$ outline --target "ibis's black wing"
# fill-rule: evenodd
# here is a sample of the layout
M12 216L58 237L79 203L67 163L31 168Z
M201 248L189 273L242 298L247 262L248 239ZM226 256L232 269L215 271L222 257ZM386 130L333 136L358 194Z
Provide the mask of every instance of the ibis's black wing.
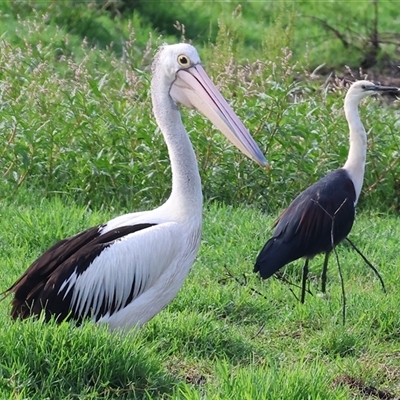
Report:
M262 277L266 279L271 276L281 268L288 263L302 257L310 258L319 253L332 251L332 233L333 235L333 245L337 244L347 236L351 229L354 221L356 196L353 183L348 174L343 168L333 171L301 193L279 217L272 237L265 245L256 260L255 271L259 271Z

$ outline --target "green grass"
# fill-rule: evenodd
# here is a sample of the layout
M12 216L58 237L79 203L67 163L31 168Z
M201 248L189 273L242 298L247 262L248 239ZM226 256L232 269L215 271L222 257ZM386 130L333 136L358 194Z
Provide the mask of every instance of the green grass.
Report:
M271 232L272 217L255 210L209 205L206 209L202 245L197 261L177 297L169 306L134 335L123 336L108 333L106 329L89 323L80 328L66 323L58 326L37 321L12 322L8 315L8 300L0 302L0 398L28 399L112 399L117 398L238 399L270 398L279 399L331 399L366 398L371 387L400 397L399 293L398 288L398 239L400 230L397 218L384 215L366 213L359 215L350 237L381 272L389 291L386 295L382 293L379 283L372 272L349 246L340 245L338 251L344 275L347 299L347 321L344 327L341 322L341 294L336 264L332 256L328 276L328 300L317 296L319 275L324 257L316 257L311 263L311 289L314 295L307 295L305 306L298 303L286 285L274 279L261 282L251 272L254 259ZM127 210L102 211L94 212L71 203L64 203L57 199L40 201L26 192L13 201L2 203L0 211L2 226L0 241L0 257L2 261L2 289L7 288L37 256L55 241ZM296 283L300 280L302 263L298 261L287 268L287 276Z

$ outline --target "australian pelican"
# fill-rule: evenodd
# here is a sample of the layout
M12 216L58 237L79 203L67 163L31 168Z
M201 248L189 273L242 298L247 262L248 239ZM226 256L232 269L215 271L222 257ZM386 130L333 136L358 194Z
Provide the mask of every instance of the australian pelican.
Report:
M333 249L331 232L333 227L333 241L334 247L350 233L355 217L355 208L361 191L365 168L367 144L367 135L358 113L358 107L361 100L366 97L377 92L396 91L400 89L393 87L379 86L367 81L357 81L350 87L345 98L344 109L350 132L350 147L347 160L343 167L330 172L324 177L302 192L277 219L272 237L267 241L256 260L254 271L259 272L262 278L267 279L287 264L302 257L306 257L303 269L301 302L304 302L305 287L308 271L309 259L320 253L325 253L325 257L321 280L323 294L326 289L326 277L329 255Z
M36 260L27 270L5 293L13 295L11 315L16 319L44 313L46 320L53 316L59 321L66 319L82 320L88 318L108 324L111 329L118 328L128 329L145 323L163 309L176 295L183 283L194 261L199 248L202 228L202 198L201 183L194 151L181 119L177 103L202 112L239 150L262 166L268 166L264 156L244 126L213 84L202 67L199 56L195 48L188 44L177 44L161 46L153 62L151 88L154 115L163 134L168 148L172 171L172 192L166 203L151 211L133 213L120 216L55 244Z

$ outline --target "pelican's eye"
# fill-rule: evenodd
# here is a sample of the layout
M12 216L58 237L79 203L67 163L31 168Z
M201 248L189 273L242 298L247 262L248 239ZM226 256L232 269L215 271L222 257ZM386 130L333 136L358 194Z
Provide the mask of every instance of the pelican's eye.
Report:
M367 86L363 85L360 87L364 90L367 88L365 87Z
M179 55L177 59L180 66L185 67L185 68L190 66L190 58L185 55Z

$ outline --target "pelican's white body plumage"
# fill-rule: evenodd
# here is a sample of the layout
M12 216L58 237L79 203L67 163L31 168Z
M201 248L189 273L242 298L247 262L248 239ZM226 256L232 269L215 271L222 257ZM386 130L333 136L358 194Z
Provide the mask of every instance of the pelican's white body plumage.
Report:
M119 308L127 302L133 281L137 284L133 293L135 300L111 315L109 311L97 320L108 323L112 329L121 326L130 327L138 323L144 323L153 317L173 299L182 285L195 259L200 243L202 219L200 214L187 221L177 222L171 217L169 222L161 215L157 218L153 211L148 213L142 213L138 219L132 214L125 216L130 218L125 220L119 217L116 225L112 219L103 229L104 234L110 229L109 224L115 229L131 224L146 223L154 223L154 226L126 235L104 250L80 276L74 273L69 281L65 281L67 287L65 296L69 290L73 290L72 301L72 306L77 308L79 315L99 314L101 303L106 299L112 299L112 293L118 293L118 302L115 308ZM88 309L91 304L95 305L92 310Z
M151 89L154 114L168 146L173 177L172 192L166 203L154 210L129 214L117 217L104 224L57 243L35 261L6 293L14 293L11 315L15 318L23 318L44 311L47 319L53 316L59 320L66 319L82 320L87 318L106 323L112 328L130 328L144 323L153 317L173 299L182 285L194 261L200 245L202 226L202 198L201 183L195 155L187 133L182 123L177 103L199 110L211 120L242 152L263 166L267 162L255 142L207 76L200 64L200 59L196 50L187 43L161 47L154 61Z

